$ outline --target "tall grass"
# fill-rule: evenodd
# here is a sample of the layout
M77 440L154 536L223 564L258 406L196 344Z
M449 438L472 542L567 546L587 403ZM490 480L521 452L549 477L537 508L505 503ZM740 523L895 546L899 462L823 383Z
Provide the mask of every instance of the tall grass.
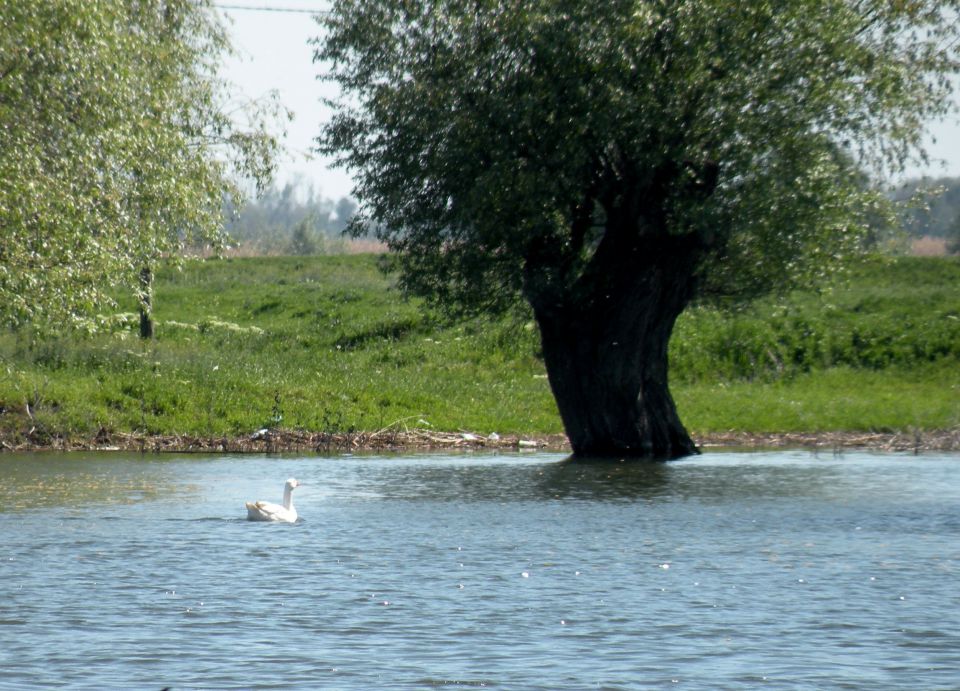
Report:
M304 259L277 258L216 261L193 265L181 273L161 272L156 293L157 339L144 343L132 335L132 321L112 320L114 333L91 338L75 336L30 343L7 333L0 344L0 356L8 374L0 384L0 400L8 413L0 416L1 425L28 423L15 414L28 407L37 427L51 434L96 434L99 430L175 434L238 435L263 427L285 427L334 432L377 429L396 423L449 430L468 427L483 431L531 431L557 429L550 393L535 357L535 334L508 321L445 325L393 291L371 257L325 257Z
M695 433L725 432L770 433L853 431L892 432L913 430L952 429L960 427L960 361L950 360L913 368L892 368L877 370L840 367L806 373L784 380L683 383L674 386L674 392L681 417Z
M671 345L672 376L678 382L750 380L773 381L837 367L871 371L920 366L960 356L960 263L955 259L903 258L895 260L877 259L860 266L841 283L825 286L822 293L800 292L776 299L764 299L731 314L701 306L690 310L679 319Z
M22 334L0 333L0 439L82 436L121 432L215 436L248 434L265 426L334 432L371 431L391 425L482 432L544 434L562 431L538 352L537 334L532 324L512 319L488 319L452 325L402 297L371 256L324 257L209 260L158 273L156 293L156 340L138 340L132 302L104 320L104 332L91 338L73 334L35 342ZM821 294L804 293L761 301L731 314L703 306L690 310L678 323L671 349L672 383L683 419L694 431L799 431L952 427L960 424L960 262L946 259L907 259L870 263L854 272L851 282L830 286Z

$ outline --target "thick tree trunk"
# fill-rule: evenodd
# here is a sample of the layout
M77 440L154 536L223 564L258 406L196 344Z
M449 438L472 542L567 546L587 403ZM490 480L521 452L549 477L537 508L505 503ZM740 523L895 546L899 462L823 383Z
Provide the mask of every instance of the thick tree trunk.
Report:
M689 238L665 236L650 242L606 251L607 256L595 256L589 274L574 287L548 299L531 300L541 332L543 353L549 380L575 456L666 460L697 453L695 445L680 420L668 387L668 343L676 319L692 297L696 250Z

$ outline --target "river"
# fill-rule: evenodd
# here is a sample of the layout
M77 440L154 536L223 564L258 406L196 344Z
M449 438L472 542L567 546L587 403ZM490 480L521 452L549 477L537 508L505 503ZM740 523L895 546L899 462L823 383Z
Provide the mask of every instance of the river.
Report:
M0 455L0 689L51 687L162 689L308 688L339 689L474 687L517 689L756 688L960 689L960 455L822 454L779 452L713 453L664 465L578 464L550 454L272 456L76 454ZM280 500L284 479L293 476L306 483L293 494L301 519L294 525L248 523L243 505L248 499Z

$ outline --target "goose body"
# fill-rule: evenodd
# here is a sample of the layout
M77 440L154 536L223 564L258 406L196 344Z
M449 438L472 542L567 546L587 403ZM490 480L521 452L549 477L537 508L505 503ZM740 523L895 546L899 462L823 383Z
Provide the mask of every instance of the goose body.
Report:
M253 521L262 521L285 522L292 523L297 521L298 514L292 502L292 491L301 484L296 479L290 478L285 483L282 505L263 501L247 502L246 506L248 514L247 519Z

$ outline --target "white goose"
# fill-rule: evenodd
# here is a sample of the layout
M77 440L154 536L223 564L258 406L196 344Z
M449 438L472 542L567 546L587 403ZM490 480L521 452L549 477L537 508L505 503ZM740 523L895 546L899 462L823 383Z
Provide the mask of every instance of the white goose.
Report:
M273 521L294 523L299 516L292 502L292 491L301 484L298 480L291 478L286 481L284 488L283 503L282 505L261 501L245 502L248 513L248 520L255 521Z

